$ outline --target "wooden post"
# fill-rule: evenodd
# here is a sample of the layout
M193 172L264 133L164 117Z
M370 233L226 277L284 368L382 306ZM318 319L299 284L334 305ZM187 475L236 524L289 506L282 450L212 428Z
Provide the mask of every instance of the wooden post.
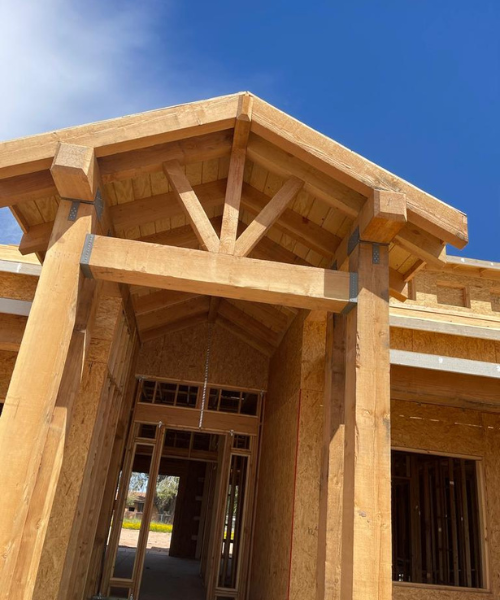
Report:
M341 593L341 600L390 600L392 596L391 559L390 400L389 315L389 289L388 246L360 242L350 256L350 269L358 274L359 295L357 307L351 310L346 317L345 427L345 441Z
M49 246L8 392L0 425L0 481L9 494L3 514L5 521L0 530L0 599L29 598L35 576L59 477L65 439L71 416L72 407L81 374L82 360L88 346L87 327L93 313L79 301L83 297L88 298L89 283L82 279L79 262L85 236L95 231L96 223L94 206L91 202L95 189L95 158L92 149L61 145L53 163L52 172L56 184L61 185L61 195L86 200L85 204L61 200L54 224Z
M73 527L79 518L86 518L78 512L80 498L85 492L85 467L95 449L92 444L92 436L101 415L100 408L108 375L108 363L116 333L117 322L121 311L121 299L103 294L100 300L96 316L96 326L84 367L81 386L74 403L74 419L69 428L59 480L40 562L33 598L57 598L67 554L71 551L76 540L72 539Z
M320 520L318 542L317 581L317 600L340 600L342 543L343 480L344 476L345 413L344 406L345 384L345 315L332 315L328 318L325 375L324 428L322 467L320 485Z

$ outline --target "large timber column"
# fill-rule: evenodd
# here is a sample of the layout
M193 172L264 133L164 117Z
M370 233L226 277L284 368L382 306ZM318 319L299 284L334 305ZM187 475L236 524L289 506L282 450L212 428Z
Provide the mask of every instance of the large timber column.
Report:
M79 262L86 234L94 232L96 227L95 209L93 203L96 191L97 166L92 148L60 144L51 171L61 197L85 202L61 200L51 236L49 246L6 399L0 426L0 481L7 492L0 531L0 599L30 598L59 476L66 433L70 420L73 401L77 391L88 340L87 327L92 314L93 287L82 279ZM78 300L86 297L85 305Z
M350 256L349 268L358 274L359 293L357 306L346 316L345 359L345 437L341 582L341 600L390 600L392 596L391 563L390 398L389 315L389 279L388 246L360 242Z

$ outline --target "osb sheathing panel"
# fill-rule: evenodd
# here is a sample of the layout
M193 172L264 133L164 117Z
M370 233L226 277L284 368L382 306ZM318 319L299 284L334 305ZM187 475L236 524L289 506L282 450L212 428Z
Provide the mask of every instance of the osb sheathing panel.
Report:
M0 272L0 297L27 301L32 301L34 297L35 292L38 282L39 277L18 274L5 272Z
M391 328L391 348L401 350L474 360L498 363L500 362L500 342L498 341L480 339L429 332L398 328Z
M498 516L500 508L500 416L477 411L417 404L412 402L392 401L392 443L393 447L439 452L450 454L474 456L482 460L485 485L485 518L488 535L489 568L492 595L484 592L439 590L428 587L419 588L406 585L394 584L394 600L479 600L490 597L498 599L500 592L500 523Z
M199 382L204 381L208 334L208 323L171 333L162 338L144 343L141 349L137 369L138 375ZM267 389L269 362L268 358L217 324L213 330L209 369L209 382L213 384L256 389Z
M498 316L499 307L498 302L500 295L500 281L481 277L468 275L464 273L445 271L422 270L415 277L412 284L415 296L415 300L408 300L405 304L433 307L466 313L472 313ZM443 302L438 302L438 295ZM470 303L470 307L463 305ZM396 300L391 303L397 304ZM465 295L461 292L465 290Z
M318 542L319 494L323 424L323 407L325 372L326 315L313 313L307 319L301 314L296 318L271 362L269 386L266 402L259 481L259 487L250 597L254 600L289 597L304 600L314 600L316 596L316 577Z
M295 464L297 444L298 411L300 390L302 331L303 319L300 315L294 320L277 351L271 360L268 392L266 396L258 485L257 506L254 543L250 582L250 600L285 599L288 593L294 495Z
M2 403L5 399L17 356L17 352L4 351L0 351L0 400Z

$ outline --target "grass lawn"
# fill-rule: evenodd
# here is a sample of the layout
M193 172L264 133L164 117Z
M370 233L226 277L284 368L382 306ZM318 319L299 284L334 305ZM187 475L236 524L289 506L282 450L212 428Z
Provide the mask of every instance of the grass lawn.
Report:
M170 524L161 523L152 521L150 524L149 530L155 532L168 533L172 533L173 526ZM141 521L137 519L124 519L122 524L122 528L127 529L135 530L139 530L141 526Z

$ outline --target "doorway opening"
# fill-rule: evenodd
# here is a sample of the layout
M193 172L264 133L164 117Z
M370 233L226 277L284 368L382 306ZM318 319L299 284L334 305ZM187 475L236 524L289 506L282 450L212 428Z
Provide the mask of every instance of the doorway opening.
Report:
M261 396L253 393L210 388L206 410L217 414L209 415L203 426L203 411L198 411L200 386L148 381L142 383L116 500L104 570L103 588L109 597L133 600L213 600L220 598L242 598L249 565ZM167 403L169 396L165 394L168 385L176 391L172 405Z

